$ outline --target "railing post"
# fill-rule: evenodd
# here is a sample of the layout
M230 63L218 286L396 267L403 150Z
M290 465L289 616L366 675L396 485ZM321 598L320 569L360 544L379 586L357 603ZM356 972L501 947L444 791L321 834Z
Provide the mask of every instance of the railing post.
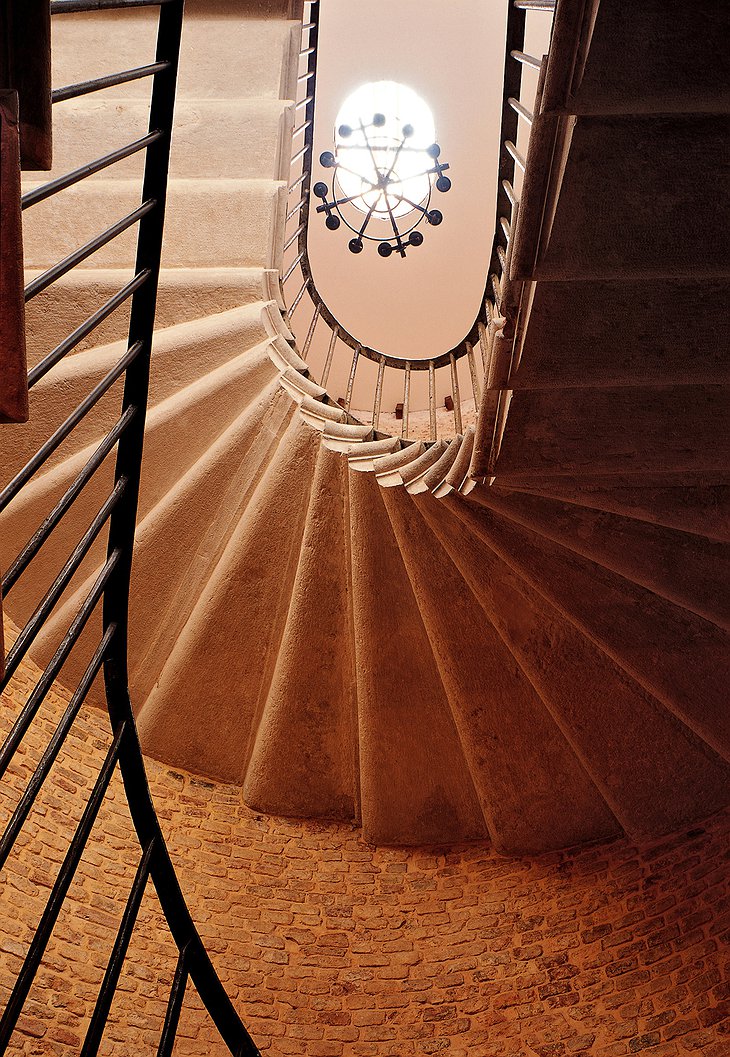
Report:
M428 375L429 408L430 420L430 439L434 442L437 438L436 414L435 397L435 369L433 360L429 361Z
M473 345L466 341L467 355L475 404L475 409L478 410L481 396L481 391L477 372Z
M358 345L355 349L353 355L350 373L348 380L345 402L345 408L348 413L350 410L353 390L356 372L360 354L360 346Z
M326 388L332 363L335 346L340 332L336 326L332 329L325 363L321 378L320 384Z
M455 430L457 434L462 434L463 431L460 392L457 367L455 358L453 353L450 353L450 361L453 399L454 405L454 410Z
M321 309L321 304L316 304L310 325L307 334L301 354L302 359L306 361L313 338L315 330L319 317Z
M378 367L378 371L375 394L372 421L373 430L377 431L380 417L382 396L384 370L385 368L385 360L381 357Z
M404 377L404 387L403 410L402 429L401 434L404 439L407 437L408 431L409 407L410 397L410 385L411 365L408 361L405 366Z

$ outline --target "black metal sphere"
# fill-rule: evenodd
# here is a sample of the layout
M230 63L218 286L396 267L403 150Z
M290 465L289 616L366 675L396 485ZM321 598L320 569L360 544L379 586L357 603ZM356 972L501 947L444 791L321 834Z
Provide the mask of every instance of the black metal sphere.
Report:
M330 151L324 151L320 156L320 163L322 166L327 168L332 167L336 164L336 160L334 154Z
M427 147L427 152L429 156L435 159L440 155L440 148L439 144L435 143Z
M361 239L357 238L353 238L348 242L348 247L351 252L356 254L362 252L363 248L363 243Z
M373 117L373 122L372 122L375 127L380 127L384 126L386 122L386 118L384 114L380 113L376 113Z
M339 126L338 133L342 138L346 138L351 135L353 130L350 126L344 124Z
M339 217L332 214L326 217L325 223L326 227L330 230L337 230L339 227L341 222Z
M422 232L415 230L410 233L409 240L410 245L415 246L419 246L423 243L424 239Z
M407 124L403 127L402 131L404 138L408 138L412 136L414 132L413 125Z
M313 188L313 192L315 196L321 199L326 199L328 192L328 187L326 183L320 181L314 184Z
M443 217L442 213L439 210L435 209L430 211L427 215L427 219L430 224L434 226L437 226L442 223Z
M438 191L443 192L447 192L451 187L451 181L448 177L441 175L436 181L436 187Z
M380 243L378 247L378 253L383 257L389 257L393 251L393 247L389 243L385 242L386 243Z

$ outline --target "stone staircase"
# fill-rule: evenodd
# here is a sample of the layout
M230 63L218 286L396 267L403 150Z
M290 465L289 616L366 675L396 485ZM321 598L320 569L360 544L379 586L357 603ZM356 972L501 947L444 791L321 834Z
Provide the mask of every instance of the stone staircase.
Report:
M692 306L703 322L681 328L684 277L648 274L553 274L539 263L521 276L532 301L509 386L511 405L495 463L485 463L484 423L447 442L405 444L352 421L315 381L295 350L278 304L278 266L295 24L285 19L234 19L235 9L193 7L188 23L151 394L131 620L130 679L144 751L174 766L242 786L248 806L276 815L352 820L374 844L420 844L489 839L503 853L529 853L627 834L635 840L662 834L719 809L730 801L730 738L727 585L727 465L718 424L725 392L713 341L714 288L726 290L722 277L702 274ZM117 321L90 346L67 358L33 388L30 423L0 435L2 465L18 468L120 353ZM2 566L62 494L116 418L119 395L113 387L83 426L3 514L0 541ZM36 358L129 277L133 258L122 243L32 304L31 339ZM59 225L33 210L26 238L28 267L39 268L82 241L85 218L129 209L122 172L68 198L68 218ZM86 489L49 555L40 551L34 578L8 599L10 617L24 622L95 511L93 489ZM97 539L33 649L40 661L53 650L102 561L103 541ZM113 111L129 136L136 98L123 93L64 119L93 156ZM612 0L601 0L584 69L617 26ZM577 155L569 148L558 206L576 192L566 182ZM86 660L83 645L67 662L77 678ZM669 105L657 87L650 96L661 111ZM585 215L574 231L579 242L589 226Z

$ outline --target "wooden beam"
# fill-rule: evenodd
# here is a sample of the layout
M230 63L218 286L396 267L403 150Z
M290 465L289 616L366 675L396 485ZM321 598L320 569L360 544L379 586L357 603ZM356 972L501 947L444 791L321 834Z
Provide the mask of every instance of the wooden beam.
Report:
M25 337L23 255L22 237L18 95L14 90L0 90L0 422L23 422L28 420L28 394Z
M0 0L0 88L13 88L19 93L21 166L24 170L50 170L52 165L51 61L50 0Z

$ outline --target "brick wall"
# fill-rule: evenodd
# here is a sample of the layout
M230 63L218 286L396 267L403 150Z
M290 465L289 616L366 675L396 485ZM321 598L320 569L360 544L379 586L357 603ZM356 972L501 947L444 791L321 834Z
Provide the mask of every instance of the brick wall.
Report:
M149 762L150 782L184 889L213 961L262 1050L273 1055L384 1057L535 1055L542 1057L704 1054L717 1057L730 1055L729 895L730 813L640 850L626 842L531 860L505 859L478 845L434 850L378 849L364 843L354 827L263 818L242 806L239 789L207 783ZM115 780L24 1012L11 1052L50 1057L78 1052L138 857L120 782ZM88 787L109 739L106 717L89 709L76 722L73 735L0 881L0 1002L4 1001L78 817L77 790ZM176 958L153 890L149 885L101 1052L126 1056L155 1052ZM50 696L0 793L0 823L12 808L66 701L61 691ZM183 1015L176 1057L216 1057L224 1052L194 993L190 992ZM25 666L3 700L2 721L6 729L36 679L33 666Z

